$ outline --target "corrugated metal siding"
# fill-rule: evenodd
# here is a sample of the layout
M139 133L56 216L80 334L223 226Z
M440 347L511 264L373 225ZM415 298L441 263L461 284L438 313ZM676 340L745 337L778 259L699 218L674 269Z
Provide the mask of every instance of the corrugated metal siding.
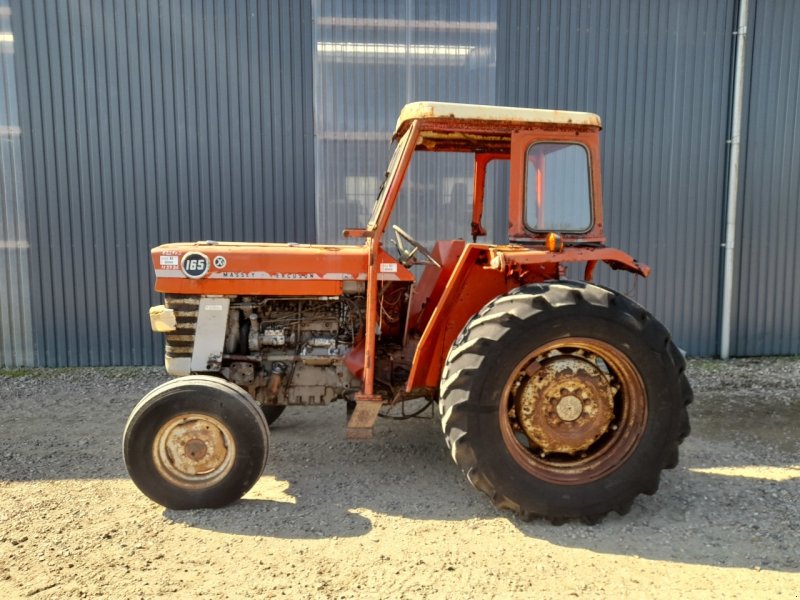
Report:
M29 277L29 249L25 221L26 208L24 204L17 94L14 61L15 46L10 19L11 9L7 0L0 0L0 366L27 366L33 364L33 337L31 323Z
M481 0L444 0L436 3L419 0L366 3L350 0L327 2L314 0L314 72L317 200L317 223L320 240L327 242L341 241L342 228L365 225L391 154L390 139L399 111L407 101L430 100L494 104L495 97L496 2ZM426 245L437 239L468 236L472 193L472 164L469 156L427 154L415 156L396 209L395 221Z
M737 239L738 297L734 307L732 350L733 355L800 354L800 244L797 239L800 228L800 41L797 30L800 23L800 3L792 0L758 0L753 7L754 27L750 26L748 39L750 68L749 105L745 123L747 127L743 146L745 153L739 231Z
M147 250L164 241L204 239L299 241L338 240L341 227L363 224L386 164L393 121L404 102L425 99L590 110L603 116L604 183L608 240L655 267L652 279L639 282L627 275L601 275L601 282L631 293L669 325L680 345L696 355L716 354L726 146L736 0L611 0L607 2L536 0L358 2L354 0L285 2L161 0L0 0L0 366L160 363L162 338L148 331L145 310L155 300ZM739 284L734 311L733 354L797 354L800 350L799 204L800 45L792 29L800 20L800 4L788 0L751 0L748 59L749 78L737 254ZM471 190L462 178L466 162L437 155L415 162L398 211L400 224L423 241L466 235ZM504 237L504 199L486 217L497 241ZM499 169L495 193L502 199L507 169Z
M706 2L617 0L607 2L518 0L499 3L498 67L498 100L500 104L581 110L599 113L603 120L603 162L606 229L610 244L626 250L653 267L653 276L637 283L633 276L599 274L601 282L631 294L667 324L679 345L697 356L717 352L721 230L725 191L726 145L735 1L711 0Z
M26 201L31 244L33 312L38 365L148 364L161 362L162 338L150 332L145 311L155 300L148 248L163 242L204 239L259 241L314 241L311 10L310 3L193 0L77 1L12 0Z

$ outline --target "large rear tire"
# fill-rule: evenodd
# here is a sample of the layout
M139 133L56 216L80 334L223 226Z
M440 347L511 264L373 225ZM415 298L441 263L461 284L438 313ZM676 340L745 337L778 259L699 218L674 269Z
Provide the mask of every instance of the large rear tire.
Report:
M187 509L220 507L237 500L253 486L263 472L268 454L269 433L265 417L256 402L242 388L216 377L197 375L175 379L155 388L140 401L131 413L125 429L123 443L125 464L134 483L147 497L168 508Z
M538 514L555 522L575 517L592 523L611 511L626 514L638 493L653 494L658 487L661 470L677 465L678 446L690 431L686 408L693 394L684 373L685 362L666 329L643 308L622 295L599 286L575 282L556 282L524 286L492 301L468 322L449 352L440 389L442 425L452 456L474 486L488 495L496 506L511 509L524 519Z

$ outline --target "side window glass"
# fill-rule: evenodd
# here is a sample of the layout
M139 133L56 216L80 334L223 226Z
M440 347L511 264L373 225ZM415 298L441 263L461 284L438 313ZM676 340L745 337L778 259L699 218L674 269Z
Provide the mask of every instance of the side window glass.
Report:
M528 148L526 163L526 183L525 216L526 226L533 231L557 231L580 232L590 229L592 222L590 183L588 154L586 148L578 144L556 143L535 143Z

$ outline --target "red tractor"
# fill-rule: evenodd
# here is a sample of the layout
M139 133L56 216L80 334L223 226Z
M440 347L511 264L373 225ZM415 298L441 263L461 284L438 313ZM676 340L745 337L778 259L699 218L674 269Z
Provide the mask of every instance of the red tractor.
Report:
M268 425L289 405L319 405L343 398L348 406L347 436L368 439L381 408L424 397L437 403L447 446L470 482L498 505L525 517L597 519L612 510L625 514L638 494L657 491L661 470L678 464L678 446L690 430L686 407L692 398L683 357L665 328L649 312L622 294L591 283L597 263L646 277L649 269L624 252L604 245L599 141L600 118L590 113L422 102L403 107L394 134L396 146L367 226L343 231L346 237L362 240L361 245L247 244L209 241L163 245L151 250L157 289L166 301L150 311L152 329L166 334L165 368L175 379L151 391L133 410L124 433L125 460L131 477L144 494L165 506L180 509L221 506L240 498L261 475L268 455ZM440 240L429 249L395 225L396 256L384 249L384 237L409 165L416 152L459 152L474 155L472 241ZM481 243L486 170L491 161L509 161L509 244ZM582 276L566 279L567 267ZM418 278L410 267L425 265Z

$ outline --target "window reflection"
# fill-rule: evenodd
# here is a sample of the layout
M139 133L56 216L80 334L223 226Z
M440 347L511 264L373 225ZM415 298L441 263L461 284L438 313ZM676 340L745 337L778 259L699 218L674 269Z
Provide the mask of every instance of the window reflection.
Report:
M526 169L526 195L525 218L528 229L540 231L569 231L580 232L588 230L591 226L591 204L588 156L586 148L577 144L553 143L536 143L529 147L527 154Z

